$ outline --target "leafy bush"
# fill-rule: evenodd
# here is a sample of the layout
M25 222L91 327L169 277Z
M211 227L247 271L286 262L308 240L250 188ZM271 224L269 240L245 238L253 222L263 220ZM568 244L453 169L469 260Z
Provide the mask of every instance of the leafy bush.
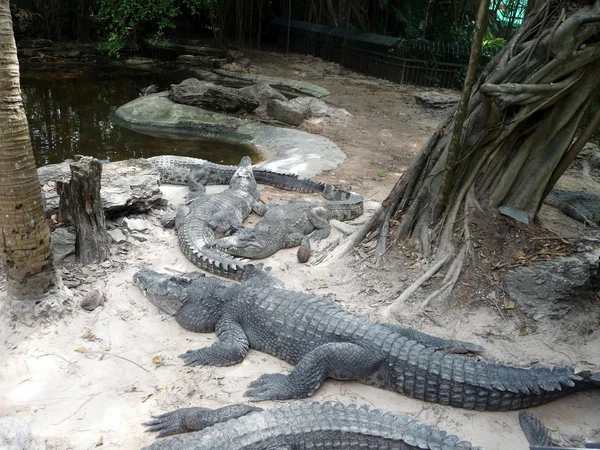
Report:
M164 29L175 27L175 20L181 13L179 2L174 0L100 0L98 15L100 19L108 22L108 39L105 43L100 45L100 50L112 56L118 57L120 52L125 46L125 42L138 27L147 26L160 36L164 33Z

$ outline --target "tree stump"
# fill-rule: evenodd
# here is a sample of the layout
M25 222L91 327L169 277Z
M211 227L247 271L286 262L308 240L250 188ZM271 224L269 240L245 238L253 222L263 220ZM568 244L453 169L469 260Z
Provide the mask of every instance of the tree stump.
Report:
M83 265L106 260L110 255L109 243L110 239L107 233L104 211L100 194L102 165L99 161L93 158L78 156L76 162L70 164L71 174L71 180L62 180L57 182L57 190L60 196L59 213L62 220L68 218L76 228L76 256Z

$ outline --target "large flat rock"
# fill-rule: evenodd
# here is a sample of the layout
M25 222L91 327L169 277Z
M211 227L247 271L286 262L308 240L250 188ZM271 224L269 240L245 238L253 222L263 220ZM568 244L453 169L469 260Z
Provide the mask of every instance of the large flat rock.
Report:
M101 184L101 195L104 209L108 215L125 211L132 212L140 212L147 211L161 201L162 197L159 180L160 176L157 170L148 161L141 159L130 160L108 163L103 165ZM38 169L40 181L48 210L57 210L60 199L55 186L57 180L71 177L69 162L44 166Z
M266 161L256 166L269 169L294 173L304 177L310 177L327 170L332 170L344 161L345 155L334 142L324 137L297 130L277 127L241 119L191 106L174 103L167 98L167 93L163 92L138 98L116 109L115 115L119 124L138 132L157 136L174 137L179 136L213 138L252 146L262 153Z

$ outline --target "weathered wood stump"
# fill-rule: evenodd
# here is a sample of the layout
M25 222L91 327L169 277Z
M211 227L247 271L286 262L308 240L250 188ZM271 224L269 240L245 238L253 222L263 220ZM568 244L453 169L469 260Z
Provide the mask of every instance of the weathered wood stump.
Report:
M250 112L254 110L259 106L259 102L254 96L246 94L236 89L216 85L212 83L198 80L194 78L190 78L177 85L172 85L169 94L169 99L177 103L204 108L209 110L227 112Z
M75 163L70 163L71 175L70 180L62 180L57 182L57 190L60 196L59 213L61 220L68 219L72 222L76 230L76 256L83 265L106 260L110 255L109 243L110 239L107 233L105 217L100 193L101 183L102 164L94 158L78 156Z

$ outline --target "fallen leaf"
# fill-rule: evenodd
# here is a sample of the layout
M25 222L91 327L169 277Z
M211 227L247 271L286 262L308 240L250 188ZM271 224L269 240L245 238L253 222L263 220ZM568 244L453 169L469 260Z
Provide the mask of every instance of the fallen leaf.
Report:
M94 341L98 340L97 336L92 333L91 331L87 330L81 337L82 339L90 341Z
M508 310L511 310L515 308L516 304L517 303L513 300L507 299L504 303L504 308Z
M103 349L108 352L109 350L110 352L112 348L111 345L108 345Z
M525 336L531 333L529 327L526 326L521 328L519 333L521 337L522 336Z
M161 363L161 359L160 356L157 355L152 358L153 363L155 364L159 364Z
M86 352L86 348L84 347L80 347L76 349L73 351L80 353L84 353Z

